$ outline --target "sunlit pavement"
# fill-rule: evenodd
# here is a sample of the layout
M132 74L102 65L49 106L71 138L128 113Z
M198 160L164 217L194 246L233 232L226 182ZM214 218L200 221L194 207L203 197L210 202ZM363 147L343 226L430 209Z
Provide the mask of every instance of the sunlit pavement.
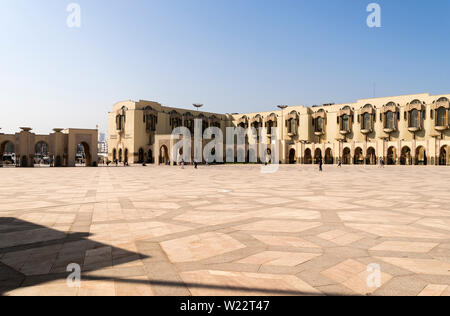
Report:
M370 166L325 166L322 174L316 166L281 166L277 173L261 174L259 165L248 166L201 166L196 171L189 165L183 170L177 167L43 168L26 169L0 168L0 294L9 295L335 295L450 295L450 167L387 167L383 169ZM82 271L80 287L68 287L66 267L71 263L80 264Z

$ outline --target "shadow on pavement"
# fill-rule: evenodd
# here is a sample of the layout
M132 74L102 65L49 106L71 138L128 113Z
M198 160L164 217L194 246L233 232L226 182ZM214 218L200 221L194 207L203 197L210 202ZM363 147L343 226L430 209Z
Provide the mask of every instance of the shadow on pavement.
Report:
M67 233L32 223L9 217L0 219L0 295L24 286L32 286L56 280L64 280L73 272L67 272L67 266L72 263L79 264L83 272L93 271L114 265L123 264L147 258L146 256L87 239L91 235L87 233Z

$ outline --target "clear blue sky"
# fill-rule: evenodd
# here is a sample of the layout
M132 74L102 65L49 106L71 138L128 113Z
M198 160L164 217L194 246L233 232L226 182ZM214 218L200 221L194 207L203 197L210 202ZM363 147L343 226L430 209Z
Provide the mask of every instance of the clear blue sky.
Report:
M0 126L5 132L15 131L21 126L31 126L38 132L48 132L54 127L75 127L94 128L97 123L102 131L106 130L106 113L116 101L145 99L158 101L167 106L189 107L196 102L205 103L205 110L213 112L247 112L273 109L276 104L309 105L329 102L342 103L373 96L373 86L376 81L376 96L429 92L434 94L450 92L450 0L399 0L377 1L382 6L382 28L372 29L366 26L366 6L373 1L351 0L149 0L0 0ZM66 26L66 7L71 1L81 4L81 29L71 29Z

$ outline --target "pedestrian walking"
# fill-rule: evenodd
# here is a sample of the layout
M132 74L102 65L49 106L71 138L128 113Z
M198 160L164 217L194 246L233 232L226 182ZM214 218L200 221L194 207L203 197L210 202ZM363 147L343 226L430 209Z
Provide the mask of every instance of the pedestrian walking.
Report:
M194 159L194 165L195 169L198 169L198 163L197 159Z
M323 160L321 157L319 160L319 171L322 172L323 170Z
M342 160L340 159L338 159L338 167L341 168L342 166Z

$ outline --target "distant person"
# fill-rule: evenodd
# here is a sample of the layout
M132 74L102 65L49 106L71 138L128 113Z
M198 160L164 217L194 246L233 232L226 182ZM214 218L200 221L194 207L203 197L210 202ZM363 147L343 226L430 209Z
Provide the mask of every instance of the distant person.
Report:
M340 167L341 169L342 165L342 160L340 159L338 159L338 167Z
M322 172L323 170L323 159L321 158L319 158L319 171Z
M380 158L379 163L380 168L384 168L384 162L383 158Z
M184 159L182 159L180 165L181 165L181 169L184 169L184 165L185 165Z
M197 169L198 169L198 161L195 157L194 162L194 168Z

